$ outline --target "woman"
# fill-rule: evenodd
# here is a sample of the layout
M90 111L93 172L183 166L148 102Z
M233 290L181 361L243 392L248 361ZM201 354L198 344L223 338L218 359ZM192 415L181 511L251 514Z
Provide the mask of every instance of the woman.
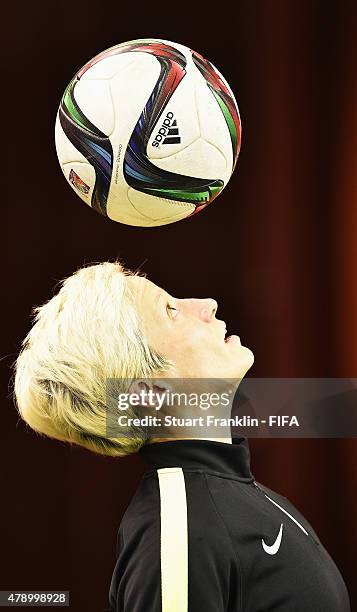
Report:
M138 451L150 466L124 515L119 529L117 558L110 589L110 610L114 612L216 612L257 611L346 612L350 610L349 598L341 574L307 521L286 498L255 482L250 466L247 438L232 438L226 430L224 436L204 439L187 427L179 440L177 428L169 427L156 437L137 419L129 427L126 423L138 416L138 408L130 405L112 435L108 436L107 407L113 396L138 390L144 380L145 392L164 388L171 380L204 379L224 381L241 379L253 363L253 353L241 344L237 336L226 337L225 323L216 318L217 303L211 299L175 299L144 277L131 273L118 263L104 263L81 269L65 281L57 295L36 311L36 321L26 339L17 362L15 391L19 413L33 429L48 436L84 446L98 453L121 457ZM114 381L114 387L108 394L108 380Z

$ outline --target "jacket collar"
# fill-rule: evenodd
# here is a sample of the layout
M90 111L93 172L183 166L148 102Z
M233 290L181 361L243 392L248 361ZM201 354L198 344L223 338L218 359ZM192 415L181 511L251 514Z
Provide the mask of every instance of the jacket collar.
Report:
M207 472L214 472L226 476L250 482L254 480L250 467L250 453L247 437L232 438L232 444L204 439L191 439L166 441L147 444L140 448L139 453L145 462L156 469L168 467L176 467L200 469Z

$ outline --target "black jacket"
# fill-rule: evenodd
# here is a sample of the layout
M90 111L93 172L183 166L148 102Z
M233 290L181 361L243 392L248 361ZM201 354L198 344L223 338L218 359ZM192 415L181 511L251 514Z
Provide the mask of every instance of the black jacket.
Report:
M146 472L122 520L118 535L117 559L110 588L110 611L119 612L350 612L349 597L341 574L309 523L287 499L255 481L250 469L249 449L247 438L233 438L233 444L204 440L174 440L145 446L138 452L153 469Z

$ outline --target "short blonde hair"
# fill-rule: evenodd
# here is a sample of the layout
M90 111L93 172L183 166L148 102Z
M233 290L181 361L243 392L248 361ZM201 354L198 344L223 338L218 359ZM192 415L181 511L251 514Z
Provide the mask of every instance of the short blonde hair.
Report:
M138 274L125 268L119 261L96 264L82 268L62 282L59 292L46 303L34 309L34 324L24 341L16 363L14 390L18 410L22 418L37 432L53 438L83 446L99 454L121 456L137 452L149 439L148 432L141 427L133 427L114 438L106 437L107 379L117 379L119 387L121 382L168 371L171 365L165 358L150 348L140 329L140 323L135 306L135 298L127 283L127 277ZM129 389L118 388L119 393Z

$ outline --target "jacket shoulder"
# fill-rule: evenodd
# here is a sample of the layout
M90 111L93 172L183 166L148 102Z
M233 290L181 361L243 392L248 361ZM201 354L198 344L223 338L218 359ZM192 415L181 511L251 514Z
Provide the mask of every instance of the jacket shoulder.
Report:
M180 467L159 469L144 476L121 521L118 537L118 556L111 587L111 602L117 601L122 605L128 605L135 586L140 587L141 606L137 610L179 610L204 608L206 612L223 612L238 596L239 573L230 537L216 508L208 487L205 473L198 470L184 470ZM151 608L147 607L149 600Z

